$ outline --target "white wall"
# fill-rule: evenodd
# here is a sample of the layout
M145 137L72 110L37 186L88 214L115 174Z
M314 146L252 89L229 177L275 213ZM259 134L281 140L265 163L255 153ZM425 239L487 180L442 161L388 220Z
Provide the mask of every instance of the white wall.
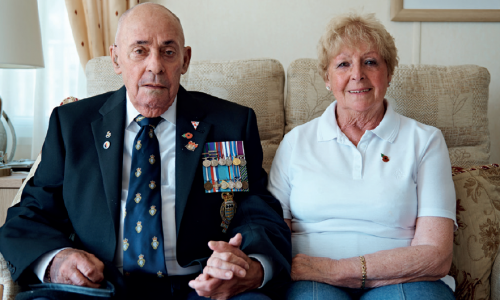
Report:
M484 23L394 22L390 21L390 0L251 0L151 0L168 7L181 19L186 37L186 44L193 48L193 60L226 59L241 59L266 57L278 59L286 70L291 62L298 58L316 58L316 45L329 19L338 14L355 10L367 13L373 12L395 38L401 64L417 63L446 65L475 64L488 68L491 75L489 109L491 144L491 162L500 163L500 23Z

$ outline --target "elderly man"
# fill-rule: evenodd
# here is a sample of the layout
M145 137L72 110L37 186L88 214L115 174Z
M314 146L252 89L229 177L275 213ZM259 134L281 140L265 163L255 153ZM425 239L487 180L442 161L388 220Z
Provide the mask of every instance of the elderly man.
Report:
M262 155L255 115L252 110L202 93L188 92L180 86L180 76L186 72L190 63L191 47L184 47L184 35L179 19L162 5L145 3L128 10L120 19L115 45L109 48L115 72L122 75L125 86L118 90L54 109L42 153L43 158L35 175L26 186L21 203L9 209L6 223L0 230L0 251L8 262L13 279L23 283L44 282L21 294L21 298L71 299L106 296L135 299L195 299L201 296L219 299L257 299L285 284L289 279L291 254L289 229L283 221L281 205L266 190L266 173L261 169ZM206 193L204 174L205 144L220 141L243 141L249 192L235 193L234 202L230 193ZM70 285L52 285L46 283L62 283Z

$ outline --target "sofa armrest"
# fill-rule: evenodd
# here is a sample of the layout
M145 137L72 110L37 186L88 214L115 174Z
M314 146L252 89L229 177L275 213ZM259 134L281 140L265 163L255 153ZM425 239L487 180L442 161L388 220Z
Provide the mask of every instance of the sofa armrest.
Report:
M20 291L20 287L12 280L11 275L8 269L7 263L1 253L0 254L0 286L2 286L3 292L3 297L1 292L0 294L0 299L5 300L14 300L16 296Z

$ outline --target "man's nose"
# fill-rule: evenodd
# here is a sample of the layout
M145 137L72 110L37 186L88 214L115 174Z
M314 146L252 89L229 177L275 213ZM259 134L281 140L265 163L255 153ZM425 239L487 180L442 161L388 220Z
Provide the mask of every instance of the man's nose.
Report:
M164 68L160 53L156 51L152 51L148 58L148 62L147 69L148 72L152 72L154 74L160 74L165 72L165 68Z
M364 70L360 62L355 64L353 64L351 71L351 80L355 81L359 81L364 79L365 77Z

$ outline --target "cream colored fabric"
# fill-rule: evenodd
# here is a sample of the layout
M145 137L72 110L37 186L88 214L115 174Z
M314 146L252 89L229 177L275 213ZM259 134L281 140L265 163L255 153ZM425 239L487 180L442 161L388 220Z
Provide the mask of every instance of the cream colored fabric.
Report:
M148 2L139 0L65 0L69 19L78 54L83 68L85 69L87 62L94 57L106 56L109 52L108 47L113 44L117 27L119 17L128 9L142 2Z
M283 98L285 76L283 66L275 59L250 59L248 60L211 61L192 62L186 74L181 77L181 85L189 91L199 91L252 108L256 113L260 136L264 154L263 168L269 171L275 153L282 139L284 130L284 123ZM89 61L86 71L89 97L95 95L118 89L123 85L121 76L114 74L110 57L101 57Z
M386 96L393 102L395 111L423 123L437 127L442 131L448 146L452 165L458 165L462 167L488 163L490 152L487 109L490 75L486 68L473 65L449 66L421 65L401 65L396 69ZM319 116L334 99L333 95L325 89L325 83L316 70L317 59L299 59L291 63L287 72L287 96L285 108L286 132L299 125Z
M454 241L453 260L450 273L456 280L456 287L455 294L457 299L490 299L490 276L494 261L497 256L500 242L500 166L496 165L476 166L471 169L454 168L453 180L455 185L457 204L457 219L458 229L454 234ZM499 280L496 278L492 283ZM493 286L498 289L497 285Z

